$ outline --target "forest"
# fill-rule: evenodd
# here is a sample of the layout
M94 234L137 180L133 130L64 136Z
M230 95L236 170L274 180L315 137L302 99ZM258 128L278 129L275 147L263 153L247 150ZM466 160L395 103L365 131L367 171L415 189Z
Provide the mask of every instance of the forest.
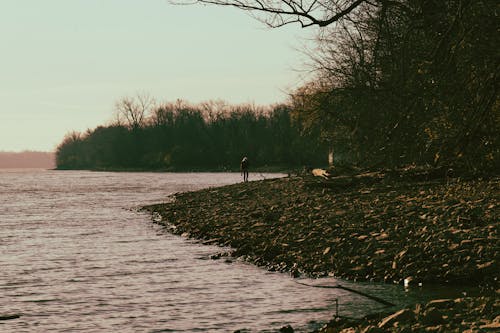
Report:
M419 0L415 1L357 1L358 6L334 24L321 29L316 48L311 56L317 75L316 79L295 92L294 104L304 124L317 125L320 118L323 135L332 138L334 149L347 149L353 162L372 166L389 167L413 164L449 168L469 173L481 173L500 170L500 118L498 94L499 46L498 3L494 1L444 1ZM341 1L328 1L331 5Z
M63 169L130 170L207 171L237 170L243 156L248 156L252 169L259 168L263 170L286 170L291 168L322 163L326 163L326 147L318 139L317 133L301 134L301 128L292 123L290 109L284 105L278 105L271 107L258 107L251 105L229 105L221 101L192 105L181 101L155 106L152 98L146 95L138 95L132 98L126 97L117 102L117 120L109 126L101 126L82 134L74 132L69 134L59 146L56 153L57 167Z
M70 134L57 149L58 168L125 167L166 168L171 167L230 167L246 153L256 165L325 165L328 149L334 150L335 163L345 163L367 168L393 168L410 165L452 169L471 174L497 173L500 168L500 118L498 93L499 51L500 39L497 1L441 0L380 0L364 1L330 0L325 2L284 0L197 0L202 3L236 7L249 12L273 29L290 24L317 29L316 45L309 51L309 68L313 74L310 80L290 93L290 99L283 105L261 109L234 107L230 112L214 114L213 110L202 105L186 109L166 108L164 118L162 108L154 110L149 118L129 117L127 122L98 128L83 135ZM132 98L124 98L118 110L127 109L127 104L142 103Z

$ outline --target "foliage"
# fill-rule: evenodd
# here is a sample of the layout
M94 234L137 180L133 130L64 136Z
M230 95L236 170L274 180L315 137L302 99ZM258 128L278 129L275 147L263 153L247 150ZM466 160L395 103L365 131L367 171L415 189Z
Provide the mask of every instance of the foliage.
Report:
M317 47L311 54L317 75L313 82L297 90L292 97L294 116L307 128L321 127L322 137L331 140L336 150L347 152L346 156L350 161L367 166L396 166L408 164L426 164L458 168L474 172L500 169L500 122L498 92L499 57L498 6L494 1L469 1L465 0L447 1L418 0L414 1L379 1L379 5L335 26L320 30Z
M220 168L232 166L246 153L254 165L275 164L298 165L317 164L326 151L333 148L336 160L366 167L395 167L407 165L428 165L474 173L497 172L500 168L500 119L498 91L500 33L498 22L499 4L492 0L473 1L469 0L330 0L325 2L284 0L197 0L197 2L236 7L256 14L258 19L275 28L290 23L318 27L317 47L310 52L316 76L291 94L289 106L277 106L270 110L249 105L231 107L222 102L210 102L192 107L180 101L156 107L154 101L146 95L135 100L126 98L117 103L119 123L107 128L99 128L83 136L69 135L59 148L57 158L59 167L109 167L186 168L201 167Z
M106 127L101 126L84 134L72 133L67 136L57 149L57 168L62 169L138 169L161 170L214 170L237 169L241 158L245 155L249 157L252 168L268 166L297 167L312 164L326 165L326 147L320 143L314 135L300 135L300 130L291 120L289 107L282 105L267 108L250 105L230 106L222 102L210 102L198 105L190 105L180 100L175 103L166 103L141 114L142 121L123 124L119 122ZM136 105L137 101L132 98L125 98L129 105Z

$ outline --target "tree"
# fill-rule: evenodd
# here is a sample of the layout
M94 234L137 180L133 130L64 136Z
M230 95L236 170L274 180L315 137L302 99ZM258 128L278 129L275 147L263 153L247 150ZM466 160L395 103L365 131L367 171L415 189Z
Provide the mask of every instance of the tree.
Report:
M193 170L226 170L238 167L242 154L248 155L255 167L266 166L294 167L322 163L325 148L317 144L319 140L314 136L301 136L298 127L294 125L290 118L290 108L286 106L262 107L249 104L243 105L230 105L224 102L209 102L195 105L179 100L173 103L165 103L153 110L145 123L144 127L127 127L115 124L106 127L100 126L83 134L75 133L69 134L59 146L57 152L57 168L71 169L88 168L94 169Z
M155 100L149 95L144 93L139 95L139 93L134 97L124 97L117 101L115 105L115 109L117 113L117 125L124 125L133 130L136 130L145 126L148 115L151 113L155 106Z
M83 149L83 143L84 139L79 132L74 131L69 133L65 136L63 140L58 146L56 150L56 164L59 169L72 169L85 168L86 166L85 155Z
M317 26L324 27L349 17L364 5L371 6L376 6L378 1L356 0L331 0L327 1L309 0L195 0L195 2L205 4L211 4L223 6L230 6L256 14L265 14L256 18L271 27L278 27L293 23L297 23L304 27Z
M464 168L472 171L483 168L494 170L499 161L498 86L498 54L496 50L500 40L496 32L496 2L459 0L449 1L418 0L414 1L380 1L382 5L364 13L358 12L355 19L345 20L331 28L322 29L319 35L317 47L311 52L317 81L327 83L312 90L302 117L306 123L321 119L320 126L332 114L332 136L338 136L338 128L345 125L353 131L342 134L349 140L351 155L358 155L358 161L367 165L397 166L411 163Z

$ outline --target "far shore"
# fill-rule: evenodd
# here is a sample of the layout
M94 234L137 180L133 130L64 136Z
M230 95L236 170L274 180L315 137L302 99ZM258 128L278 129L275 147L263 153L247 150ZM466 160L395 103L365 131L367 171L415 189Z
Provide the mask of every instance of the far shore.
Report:
M59 168L57 167L51 170L62 171L76 171L80 170L102 172L142 172L165 173L209 173L240 172L239 167L217 167L213 168L201 167L197 168L189 167L174 167L157 169L153 168L109 168L105 167L85 168L78 169L66 168ZM304 167L268 166L260 166L258 167L252 168L252 173L276 173L289 174L292 172L296 172Z
M438 325L442 331L461 331L464 326L478 329L482 325L500 325L498 294L498 222L500 218L500 177L464 180L459 178L400 180L396 177L383 177L374 181L361 177L342 178L342 182L323 180L310 176L295 176L232 185L178 194L167 203L144 207L154 215L156 222L164 225L173 233L202 240L205 244L216 244L233 248L232 256L240 257L271 270L289 272L294 276L332 276L353 280L404 284L411 287L425 286L430 284L478 286L486 297L458 301L463 305L450 312L452 301L447 302L446 309L439 309L435 322L425 322L426 308L410 309L411 315L393 321L410 328L422 329ZM379 327L384 318L376 317L353 323L328 323L322 332L337 332L337 328L355 327L354 333L370 326ZM483 311L475 311L480 307L487 308ZM472 314L465 317L464 311Z

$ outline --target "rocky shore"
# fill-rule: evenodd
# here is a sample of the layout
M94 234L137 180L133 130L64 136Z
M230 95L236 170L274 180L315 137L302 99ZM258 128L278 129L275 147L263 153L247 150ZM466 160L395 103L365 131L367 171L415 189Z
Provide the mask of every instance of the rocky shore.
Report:
M498 332L500 328L500 317L499 313L500 303L497 296L484 297L474 297L451 299L441 299L433 300L425 304L417 304L412 308L403 309L391 314L376 314L368 316L359 320L337 319L331 321L319 331L323 333L332 333L336 332L349 333L361 332L366 333L401 332L409 333L414 332L447 332L466 333L479 332Z
M171 232L199 239L206 243L228 246L234 249L233 256L240 257L272 270L289 271L292 275L333 276L347 279L407 284L446 284L479 285L487 297L461 300L449 300L435 308L437 304L406 310L408 318L406 327L418 329L429 328L437 322L424 320L429 307L439 311L443 321L436 330L447 329L444 323L452 323L455 317L447 312L451 307L458 314L471 310L477 302L490 311L479 311L469 327L480 327L489 324L493 325L499 310L498 291L498 229L500 213L500 178L464 180L457 178L418 178L404 179L377 174L364 176L335 177L328 180L319 180L310 176L299 176L244 183L175 195L170 202L144 208L152 212L155 220L169 228ZM374 332L396 327L401 320L382 325L377 317L348 326L330 323L322 331L333 332L344 330Z

